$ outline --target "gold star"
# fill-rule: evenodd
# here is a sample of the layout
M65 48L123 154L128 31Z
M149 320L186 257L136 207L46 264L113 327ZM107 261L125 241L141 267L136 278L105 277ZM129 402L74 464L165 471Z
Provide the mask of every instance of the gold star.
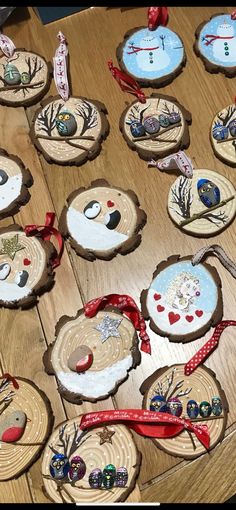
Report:
M20 251L21 250L26 248L18 242L18 234L17 234L10 239L2 239L2 247L0 251L0 255L8 255L11 260L13 260L15 256L16 252Z
M106 426L102 429L104 430L101 432L96 433L99 437L100 435L100 445L101 445L107 442L112 444L112 437L115 433L115 431L109 431L109 430Z

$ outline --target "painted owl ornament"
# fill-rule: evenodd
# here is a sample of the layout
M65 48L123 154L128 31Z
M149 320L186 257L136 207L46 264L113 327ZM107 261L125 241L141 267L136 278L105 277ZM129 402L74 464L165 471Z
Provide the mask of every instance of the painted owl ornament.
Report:
M113 464L109 464L104 468L103 473L103 486L108 489L110 489L114 486L116 477L116 469L114 465Z
M71 459L70 464L69 477L72 482L75 482L82 479L85 475L86 471L86 465L83 459L79 456L75 456Z
M220 191L217 185L216 185L211 181L207 179L200 179L197 184L197 186L199 197L202 202L206 207L210 208L215 205L219 204L220 200Z
M128 472L126 467L119 467L116 472L115 482L115 486L118 487L125 487L127 483L128 479Z
M94 489L101 488L102 484L102 481L103 477L101 469L97 468L93 470L92 470L90 474L89 475L89 483L90 487Z
M70 470L70 464L68 458L63 454L58 453L53 456L50 463L50 473L53 478L60 480L64 479L68 474Z
M58 132L60 136L73 136L75 133L77 129L77 124L75 118L73 114L67 110L63 110L57 115L56 120L56 127Z

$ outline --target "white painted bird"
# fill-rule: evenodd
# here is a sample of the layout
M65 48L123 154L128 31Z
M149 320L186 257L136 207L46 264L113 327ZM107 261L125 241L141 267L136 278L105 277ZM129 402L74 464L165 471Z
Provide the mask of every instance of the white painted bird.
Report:
M8 276L11 270L11 268L10 264L6 263L4 263L0 265L0 280L5 280Z

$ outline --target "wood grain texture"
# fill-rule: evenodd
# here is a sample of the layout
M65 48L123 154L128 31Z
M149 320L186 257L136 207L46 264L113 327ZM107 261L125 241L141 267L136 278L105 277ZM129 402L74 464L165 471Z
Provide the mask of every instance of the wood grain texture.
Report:
M58 219L69 193L81 186L87 187L93 179L104 178L114 185L133 190L138 195L141 206L147 213L147 224L142 234L142 242L136 251L123 257L119 255L110 262L99 260L92 263L77 256L67 242L61 265L56 271L56 282L52 290L41 297L37 307L26 311L0 310L1 329L0 350L2 369L33 380L49 396L55 417L55 424L82 413L99 409L141 407L142 397L139 391L142 382L157 369L168 364L184 363L203 345L210 335L185 345L172 343L149 330L152 346L152 356L142 353L142 364L131 372L129 378L118 390L115 396L97 404L87 403L77 406L60 399L55 380L44 373L42 356L48 344L54 340L54 327L62 314L73 316L83 303L95 297L113 292L130 294L138 303L141 290L148 287L157 264L172 254L189 255L207 244L216 243L222 246L236 260L235 240L236 228L235 220L224 232L210 240L187 236L172 223L166 211L169 189L176 177L152 168L129 149L119 130L119 120L123 111L133 100L133 96L122 92L107 68L107 60L111 57L116 66L116 49L125 32L146 22L146 8L124 10L99 8L85 10L59 21L43 26L31 7L28 20L22 16L23 7L18 9L20 22L15 12L15 22L4 26L4 33L13 39L16 46L38 52L51 61L58 43L56 36L59 30L65 34L69 44L72 93L100 101L106 105L111 129L98 157L78 168L48 164L33 146L28 135L31 121L38 105L26 109L0 106L1 146L10 153L17 154L33 174L34 184L31 189L31 200L13 219L21 225L43 222L47 211L55 211ZM228 436L214 451L194 461L187 461L173 457L155 447L152 441L134 434L138 447L142 453L142 463L138 483L127 501L176 502L223 502L236 491L235 476L235 447L236 413L234 385L236 374L236 346L233 328L228 328L223 334L219 346L206 363L217 375L229 403ZM161 93L173 96L191 112L193 120L190 129L190 146L187 152L196 167L213 169L228 178L236 186L235 170L225 165L215 157L209 139L209 131L212 120L216 113L232 102L235 95L235 82L220 74L214 75L206 72L203 63L193 52L194 33L197 26L215 13L231 12L232 8L212 7L171 7L168 26L179 34L183 40L187 56L187 63L181 74L168 86L161 89ZM42 490L41 463L40 459L18 480L0 483L0 502L48 502ZM235 282L214 257L209 257L209 262L216 267L222 280L224 301L224 319L235 319ZM12 224L12 217L1 221L1 227ZM53 81L47 96L57 94ZM147 95L152 93L152 89L144 89Z

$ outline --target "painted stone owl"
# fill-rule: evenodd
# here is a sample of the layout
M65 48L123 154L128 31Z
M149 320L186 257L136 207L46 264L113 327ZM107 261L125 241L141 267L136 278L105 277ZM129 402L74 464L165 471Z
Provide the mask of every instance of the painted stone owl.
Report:
M216 396L214 397L212 397L212 412L214 416L220 416L222 412L223 409L222 404L220 397Z
M217 185L216 185L211 181L207 179L200 179L197 184L198 193L201 201L206 207L210 208L215 205L219 204L220 200L220 191Z
M57 115L56 120L56 127L58 132L60 136L73 136L75 133L77 129L77 124L74 115L68 111L62 111Z
M103 477L101 469L97 468L93 470L92 470L90 474L89 475L89 483L90 487L95 489L100 488L101 488L102 484L102 481Z
M119 467L117 470L115 480L115 486L118 487L125 487L127 483L128 479L128 472L126 468L127 467Z
M176 397L173 397L169 399L167 403L167 412L173 415L178 417L181 416L183 408L181 401Z
M10 63L7 63L5 67L4 65L4 79L7 85L16 85L21 83L21 78L20 73L17 67L14 65Z
M201 417L209 417L211 413L212 409L210 403L206 401L204 401L200 403L199 410Z
M167 405L164 396L159 395L155 395L151 400L150 405L150 410L156 412L167 412Z
M187 404L187 413L190 419L192 419L197 418L197 417L199 413L199 408L197 402L194 400L189 400Z
M83 459L79 456L75 456L71 459L70 464L69 477L71 481L76 482L74 481L80 480L83 478L86 472L86 465Z
M116 475L116 469L114 465L113 464L109 464L107 465L106 465L103 471L103 478L102 476L103 485L106 489L110 489L114 486Z
M53 456L50 463L50 473L52 477L59 480L65 478L67 475L70 469L70 464L68 459L64 454L60 454L58 453Z

